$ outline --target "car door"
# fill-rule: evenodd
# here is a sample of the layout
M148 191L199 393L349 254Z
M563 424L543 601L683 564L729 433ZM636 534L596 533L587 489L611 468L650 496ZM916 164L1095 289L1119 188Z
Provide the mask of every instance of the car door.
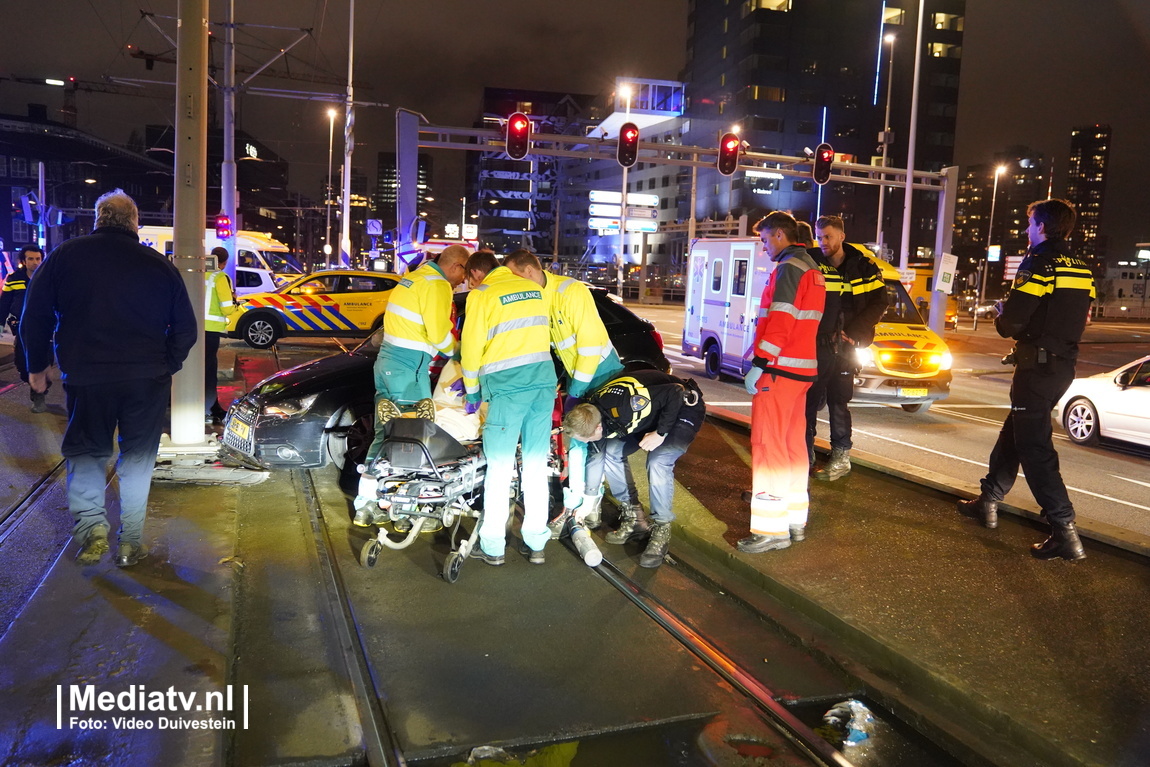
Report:
M756 251L762 247L756 242L732 244L730 252L730 269L727 314L723 335L724 363L744 374L749 367L749 360L745 353L752 347L758 312L758 306L761 296L754 295L751 289L751 278Z
M356 329L354 324L341 314L340 296L342 275L327 274L314 276L281 294L280 309L288 329L303 332L332 332L352 330Z
M370 330L374 325L376 320L383 315L387 302L388 293L395 284L393 280L377 276L352 274L343 276L340 284L339 307L340 314L358 330Z
M1113 391L1108 393L1103 403L1095 403L1103 411L1100 417L1100 422L1106 436L1145 445L1150 445L1150 361L1144 360L1140 365L1136 366L1125 387L1115 385Z

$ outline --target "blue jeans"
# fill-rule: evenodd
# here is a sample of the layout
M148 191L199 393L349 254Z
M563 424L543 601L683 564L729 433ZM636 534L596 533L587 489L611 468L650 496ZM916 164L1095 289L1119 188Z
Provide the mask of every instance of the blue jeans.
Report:
M675 517L673 510L674 480L674 466L679 457L686 453L698 430L676 424L668 434L662 445L648 453L646 466L648 478L651 516L656 523L670 523ZM620 439L605 439L589 445L587 468L587 488L597 488L605 475L616 500L625 505L635 501L626 471L626 457L639 449L638 440L631 436Z
M505 552L506 528L510 513L510 492L516 465L516 447L521 445L520 479L523 496L524 515L521 532L524 541L532 550L542 550L551 535L547 526L549 506L548 471L552 417L555 402L553 389L548 388L503 394L497 393L488 398L489 408L482 435L483 448L487 464L484 485L484 512L480 532L480 546L489 556L500 556Z
M138 545L141 541L152 477L171 390L171 377L166 375L156 378L86 385L65 384L68 423L63 438L61 451L66 460L68 505L75 521L73 536L81 544L96 525L108 526L105 505L105 496L107 463L112 454L114 435L118 429L119 455L116 466L120 499L120 542Z

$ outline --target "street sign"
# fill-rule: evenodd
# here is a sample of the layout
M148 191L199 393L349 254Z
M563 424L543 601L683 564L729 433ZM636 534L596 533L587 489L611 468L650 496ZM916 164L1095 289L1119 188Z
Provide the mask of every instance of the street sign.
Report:
M636 207L628 206L626 216L630 219L655 219L659 216L657 210L653 208L643 207Z
M366 219L366 233L370 236L381 236L383 231L381 219Z
M477 224L463 224L463 237L466 241L478 238L478 228Z
M449 223L444 225L444 236L448 239L459 239L459 225L454 223Z
M1017 255L1015 256L1009 256L1006 258L1003 278L1006 281L1013 281L1017 273L1017 271L1025 255Z
M589 200L594 203L622 204L622 193L617 191L595 190L589 190ZM658 195L635 193L627 193L627 205L652 206L658 206L660 199Z
M951 254L943 253L941 259L941 266L934 286L934 290L948 294L952 292L955 280L957 269L957 256Z
M588 228L600 231L613 232L618 232L620 228L620 219L596 218L588 218ZM638 220L629 218L627 221L627 232L644 232L653 233L658 231L658 222L651 220Z
M597 203L590 203L588 210L589 215L597 217L616 218L620 217L622 212L622 206Z

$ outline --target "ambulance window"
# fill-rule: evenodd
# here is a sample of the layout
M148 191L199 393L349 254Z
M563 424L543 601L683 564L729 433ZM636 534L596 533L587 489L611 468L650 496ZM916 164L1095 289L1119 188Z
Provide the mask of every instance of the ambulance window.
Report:
M247 250L240 250L237 255L237 266L242 266L252 268L260 268L263 266L258 262L254 253Z
M748 260L744 259L736 259L734 268L732 294L736 296L745 296L747 291Z
M924 324L918 311L903 285L897 280L886 280L888 304L881 321L886 323L907 324Z
M714 260L712 268L712 281L711 290L714 292L719 292L722 288L722 282L723 268L724 264L722 260Z
M241 288L256 288L261 287L262 283L261 276L256 272L246 271L237 271L236 276L237 285Z

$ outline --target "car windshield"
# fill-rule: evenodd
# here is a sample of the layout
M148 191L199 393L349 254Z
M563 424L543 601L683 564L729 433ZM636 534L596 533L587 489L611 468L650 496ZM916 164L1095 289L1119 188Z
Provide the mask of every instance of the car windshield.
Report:
M299 275L303 273L301 269L297 266L283 253L272 251L261 251L261 254L270 267L272 271L278 274Z
M888 306L880 322L896 324L925 324L922 318L902 283L896 280L886 280Z
M376 358L382 343L384 332L382 327L376 330L353 350L353 353L372 359Z

